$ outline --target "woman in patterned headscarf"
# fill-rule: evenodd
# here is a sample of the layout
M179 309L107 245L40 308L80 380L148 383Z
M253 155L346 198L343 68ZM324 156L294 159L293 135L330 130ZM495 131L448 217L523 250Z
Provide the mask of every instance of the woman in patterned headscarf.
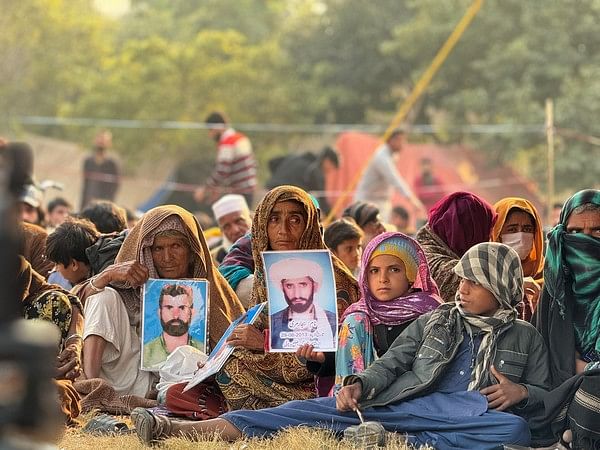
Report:
M417 232L416 239L424 250L432 275L440 290L440 294L445 302L452 302L456 293L460 279L453 271L453 267L469 248L479 243L489 241L491 231L497 216L494 210L485 200L469 192L455 192L443 198L430 209L428 216L428 223Z
M264 342L263 331L268 327L266 320L256 326L242 326L232 334L233 338L231 343L238 346L231 359L216 378L231 410L244 409L256 409L279 405L289 400L310 398L315 396L315 385L313 377L307 370L305 365L294 354L284 353L263 353ZM267 297L263 261L260 253L267 250L293 250L326 249L322 236L318 211L309 195L301 189L291 186L281 186L270 191L258 205L253 219L252 230L252 250L255 267L253 289L251 295L251 305L266 301ZM348 306L358 300L358 287L356 281L342 262L332 255L336 284L338 312L340 316ZM256 342L256 346L252 348L245 347L245 342Z

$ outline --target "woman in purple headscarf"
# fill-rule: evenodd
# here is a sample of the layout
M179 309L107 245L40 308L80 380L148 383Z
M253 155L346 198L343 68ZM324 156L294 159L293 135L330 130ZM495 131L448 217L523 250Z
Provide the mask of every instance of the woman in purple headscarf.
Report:
M416 239L424 250L432 276L439 288L441 296L445 302L453 302L458 288L460 278L454 273L453 268L466 251L476 244L489 241L490 237L497 215L492 206L476 195L468 192L455 192L443 198L435 204L429 212L427 224L417 232Z
M382 356L401 332L415 319L425 313L437 308L442 303L437 286L431 277L424 252L415 240L399 232L388 232L377 236L368 244L363 253L359 283L362 298L346 310L342 317L342 323L339 334L339 346L336 356L336 389L340 388L343 377L361 372L377 358Z

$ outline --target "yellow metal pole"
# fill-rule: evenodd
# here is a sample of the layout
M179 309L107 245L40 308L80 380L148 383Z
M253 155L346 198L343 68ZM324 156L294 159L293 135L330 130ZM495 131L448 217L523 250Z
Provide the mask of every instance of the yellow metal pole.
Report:
M409 95L404 101L381 139L385 142L393 131L401 124L410 110L418 99L423 93L456 44L481 8L484 0L474 0L461 19L451 34L436 55L426 70L422 75ZM330 212L324 221L324 225L329 224L337 214L350 192L354 190L364 171L370 162L370 157L363 167L355 176L335 203Z

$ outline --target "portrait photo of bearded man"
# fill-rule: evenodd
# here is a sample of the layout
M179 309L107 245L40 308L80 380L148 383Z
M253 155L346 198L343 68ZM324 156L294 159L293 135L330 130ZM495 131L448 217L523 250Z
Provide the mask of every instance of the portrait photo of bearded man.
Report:
M337 330L337 322L336 313L329 310L328 306L335 311L335 291L329 292L324 287L324 271L322 265L311 259L292 257L273 262L268 269L268 276L271 287L277 287L270 292L273 297L281 295L285 301L286 307L271 312L271 349L275 351L290 351L306 343L312 344L314 348L327 349L334 349ZM278 303L270 302L273 307Z
M205 350L204 342L194 337L190 331L191 326L196 314L194 306L194 291L192 287L184 284L165 284L160 291L157 310L162 332L156 337L143 345L143 369L156 369L166 360L169 354L182 345L189 345L203 351Z

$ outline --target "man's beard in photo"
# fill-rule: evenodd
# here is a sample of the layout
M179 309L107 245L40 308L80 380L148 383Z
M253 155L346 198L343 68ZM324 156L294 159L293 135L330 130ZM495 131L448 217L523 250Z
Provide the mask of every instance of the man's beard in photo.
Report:
M290 299L284 291L284 297L289 307L293 312L297 313L301 313L305 312L310 308L313 303L314 299L314 289L308 298L301 297L297 297ZM305 307L297 305L293 305L291 301L296 299L305 301Z
M173 319L167 322L164 322L161 317L161 324L164 332L169 335L175 337L179 337L188 333L189 327L190 326L189 322L185 322L179 319Z

